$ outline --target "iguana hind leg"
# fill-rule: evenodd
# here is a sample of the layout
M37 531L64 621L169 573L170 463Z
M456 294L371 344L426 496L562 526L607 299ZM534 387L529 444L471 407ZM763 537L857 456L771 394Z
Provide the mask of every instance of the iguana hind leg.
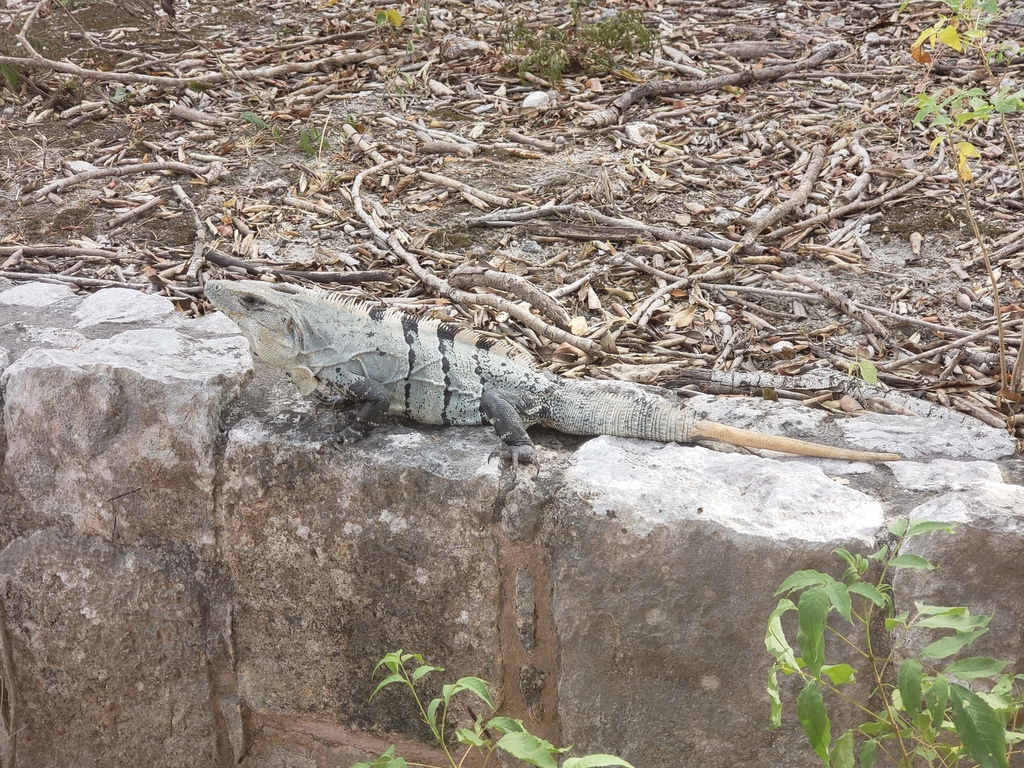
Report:
M488 422L493 425L496 433L508 450L514 468L520 462L537 464L535 447L527 432L521 414L525 408L524 395L500 389L487 389L482 392L480 400L480 410Z

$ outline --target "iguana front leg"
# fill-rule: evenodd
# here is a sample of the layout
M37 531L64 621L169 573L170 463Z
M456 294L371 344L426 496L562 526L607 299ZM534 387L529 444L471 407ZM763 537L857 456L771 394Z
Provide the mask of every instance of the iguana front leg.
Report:
M349 379L341 382L330 380L319 380L318 385L312 394L318 401L331 405L350 405L354 403L363 403L353 422L340 431L335 439L339 443L348 443L363 439L387 417L391 395L387 388L375 380L363 377L353 376Z
M481 394L480 409L508 450L513 467L517 467L520 461L537 465L535 446L527 433L522 414L529 410L525 395L500 389L487 389Z

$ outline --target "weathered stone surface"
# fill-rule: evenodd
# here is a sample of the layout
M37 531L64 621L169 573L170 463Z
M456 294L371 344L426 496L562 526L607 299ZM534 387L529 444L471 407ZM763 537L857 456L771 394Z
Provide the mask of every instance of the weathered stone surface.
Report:
M111 338L91 341L73 350L37 349L29 351L6 369L0 382L4 389L4 418L8 441L5 469L13 488L31 500L40 526L66 519L82 532L129 543L141 537L157 537L208 545L212 543L213 452L222 408L237 393L251 369L251 357L241 338L195 340L168 329L128 330Z
M892 583L901 608L912 612L915 600L931 605L968 606L973 614L994 614L987 633L973 644L968 655L982 655L1013 662L1013 670L1024 671L1024 580L1021 563L1024 552L1024 487L994 482L985 482L943 494L915 508L910 519L950 522L955 526L952 534L936 532L911 539L903 550L924 556L939 568L934 571L897 570ZM928 631L911 632L906 641L906 648L913 653L939 636ZM935 663L940 670L945 664L940 661Z
M175 314L173 303L164 296L141 293L137 290L122 288L114 288L93 293L84 298L72 315L78 320L75 327L82 328L107 323L125 324L144 321L150 323Z
M576 489L591 515L613 519L635 536L644 536L660 526L673 526L683 521L708 522L772 540L835 541L838 530L843 538L857 537L870 542L884 521L881 504L869 497L831 480L818 468L796 460L783 463L741 454L723 454L699 447L668 445L654 447L646 441L601 437L586 442L573 456L565 473L569 487Z
M168 547L159 553L113 546L98 538L47 530L19 539L0 551L0 588L17 678L19 705L19 766L73 766L80 768L116 766L215 765L215 739L210 714L204 633L195 560L187 551Z
M992 428L980 422L964 424L947 421L940 424L933 420L912 416L887 416L871 413L856 418L837 422L849 444L871 450L895 451L905 459L957 459L994 460L1014 455L1017 443L1005 431Z
M4 288L0 289L0 305L7 305L29 307L43 307L69 300L75 300L75 294L69 287L47 283L27 283L22 285Z
M307 440L273 434L248 418L231 430L224 466L222 505L224 553L235 580L234 637L240 693L245 708L259 716L280 715L340 720L366 728L402 731L417 739L424 730L407 696L387 690L371 702L373 666L386 652L400 648L415 650L448 670L446 679L473 673L496 680L500 656L496 619L500 591L494 541L490 532L498 472L495 465L486 463L489 440L482 430L414 432L380 433L354 446L321 452Z
M570 489L549 532L555 619L561 644L560 713L564 739L587 751L613 751L639 766L791 765L812 759L793 729L767 735L768 702L764 689L769 662L763 643L765 622L776 601L772 591L795 569L829 565L829 553L836 545L861 550L871 546L884 517L877 501L828 479L819 469L797 462L784 463L697 448L672 446L654 449L639 441L599 438L586 443L573 457L566 472Z
M1000 483L1004 481L998 466L994 462L972 461L968 462L940 459L925 463L908 461L892 463L889 468L902 488L917 491L929 491L960 490L986 483Z

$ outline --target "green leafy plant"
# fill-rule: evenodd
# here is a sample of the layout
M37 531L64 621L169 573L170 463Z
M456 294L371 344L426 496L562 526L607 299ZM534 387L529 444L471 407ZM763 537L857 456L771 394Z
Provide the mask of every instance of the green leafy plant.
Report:
M521 77L527 74L539 75L557 86L566 70L598 75L605 73L616 65L621 57L638 53L655 53L661 46L657 36L645 26L642 12L635 10L621 11L614 16L588 24L583 19L581 0L569 0L571 20L568 25L547 25L539 28L531 26L523 18L501 28L500 33L506 57Z
M298 148L302 151L311 156L317 156L326 146L327 140L323 133L315 126L310 125L302 128L299 135Z
M849 376L859 375L859 378L869 385L875 385L878 381L878 369L870 360L864 359L857 359L859 360L849 362L847 371Z
M994 85L919 94L914 125L925 125L935 135L930 145L933 152L940 144L947 149L955 171L966 212L990 279L999 343L1000 381L1003 393L1018 392L1024 382L1024 338L1012 373L1007 371L1005 332L998 283L986 244L973 209L968 184L973 178L971 163L981 158L982 154L971 140L972 132L989 121L997 119L1014 162L1020 186L1024 191L1024 169L1006 117L1024 111L1024 92L996 77L991 66L993 62L1004 60L1019 49L1014 43L995 43L990 39L988 30L1000 15L998 0L942 0L950 15L940 14L936 22L922 31L911 46L910 53L921 64L932 64L931 51L944 48L975 55ZM914 0L903 0L901 12Z
M528 732L520 720L500 716L492 717L485 723L482 717L477 717L472 727L457 729L454 734L456 742L466 748L460 758L454 754L446 731L449 708L454 697L459 694L470 694L482 701L492 712L496 711L486 683L478 677L465 677L442 687L441 694L425 705L417 687L427 675L445 670L425 663L422 655L400 651L385 654L374 671L384 667L389 673L375 688L370 700L383 689L395 685L406 687L417 705L422 719L446 757L450 768L460 768L474 750L481 755L485 767L498 749L518 760L538 768L557 768L557 757L571 749L558 747ZM632 767L629 763L615 756L596 754L582 757L565 759L561 768L599 768L603 766ZM403 758L395 756L393 746L371 763L358 763L351 768L407 768L408 764ZM417 764L425 768L441 768Z
M801 570L788 577L775 593L782 596L769 619L764 643L775 660L770 672L768 688L773 729L781 725L783 707L778 675L797 676L804 683L795 701L796 713L811 746L826 767L853 768L857 749L860 768L871 768L880 754L903 767L977 765L986 768L1007 768L1010 755L1024 755L1018 745L1024 738L1020 716L1024 700L1019 684L1024 675L1002 674L1008 663L984 657L955 658L988 630L989 615L973 615L967 607L946 607L915 603L914 610L896 612L888 582L893 568L932 570L936 567L922 556L898 551L906 540L925 533L953 530L947 523L902 520L888 527L896 542L864 557L841 548L834 551L847 567L840 579L815 570ZM909 632L935 632L941 635L921 649L917 657L897 660L894 650L879 653L878 612L882 614L884 629L894 641L886 647L899 648ZM862 723L833 739L828 702L841 700L864 718ZM854 656L861 669L844 662L828 663L826 638L837 638ZM792 611L797 613L796 651L783 626L783 617ZM865 678L870 694L860 699L853 693L859 675ZM995 677L994 685L982 682Z
M270 125L257 114L248 110L240 113L240 118L245 122L253 126L260 132L270 136L276 142L280 141L281 136L280 132L277 128Z

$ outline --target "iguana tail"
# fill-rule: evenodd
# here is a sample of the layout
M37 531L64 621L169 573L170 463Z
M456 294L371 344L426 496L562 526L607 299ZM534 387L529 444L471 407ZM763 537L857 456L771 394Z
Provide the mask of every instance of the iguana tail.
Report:
M660 396L612 382L569 382L552 393L540 423L567 433L583 435L609 435L667 442L689 442L696 439L706 438L744 447L782 452L797 455L857 461L896 461L901 457L891 453L860 451L834 447L781 436L764 434L698 419L689 408Z
M644 439L665 442L689 442L692 438L693 414L691 410L668 399L642 390L636 387L613 382L587 382L567 381L550 394L539 423L566 433L581 435L606 435Z

